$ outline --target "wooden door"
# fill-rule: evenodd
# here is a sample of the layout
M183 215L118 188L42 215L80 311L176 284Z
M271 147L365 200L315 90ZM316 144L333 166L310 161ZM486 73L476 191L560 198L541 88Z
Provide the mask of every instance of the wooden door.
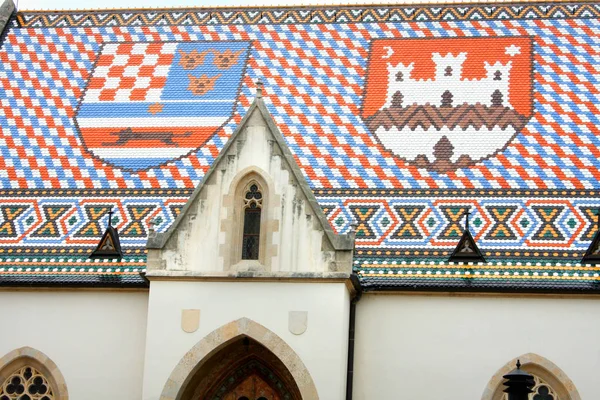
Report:
M257 374L252 374L243 381L223 397L223 400L281 400L276 391Z

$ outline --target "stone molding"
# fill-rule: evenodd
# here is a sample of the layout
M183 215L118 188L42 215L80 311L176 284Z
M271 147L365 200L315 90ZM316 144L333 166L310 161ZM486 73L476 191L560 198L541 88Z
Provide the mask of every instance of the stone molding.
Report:
M0 383L4 382L13 372L25 366L30 366L36 369L42 373L48 381L54 391L54 395L57 400L68 400L69 398L67 386L64 378L58 367L50 358L40 351L26 346L12 351L0 358Z
M308 370L300 358L290 346L280 337L262 325L248 318L242 318L231 322L213 331L202 339L182 357L172 372L166 383L160 396L160 400L180 400L184 390L195 374L214 354L241 336L247 336L257 341L278 357L292 375L304 400L318 400L319 398L316 387Z
M269 173L255 166L245 168L237 173L230 184L228 192L224 195L223 206L226 210L226 214L221 220L221 232L225 233L226 238L220 249L220 255L224 261L224 271L237 272L244 264L241 258L241 254L243 230L243 212L242 201L245 188L252 182L257 182L261 189L263 197L261 220L261 230L259 242L259 260L255 260L254 264L258 271L271 271L271 257L277 254L277 245L273 243L273 232L279 228L280 221L276 218L275 207L279 208L281 201L280 196L275 193L275 185Z
M148 272L146 276L149 280L170 279L210 280L218 280L222 281L246 279L270 281L305 279L306 281L317 280L328 280L336 283L350 279L350 273L344 272L309 272L277 271L273 272L267 271L218 271L214 272L179 270L153 270Z
M15 5L13 0L4 0L0 6L0 33L3 33L10 19L15 12Z
M502 398L504 386L503 385L504 380L503 376L513 370L518 360L520 360L523 370L538 376L548 383L558 393L560 400L582 400L574 384L568 376L555 364L549 360L541 356L534 353L528 353L515 358L508 362L495 373L490 380L487 385L482 396L481 400L498 400Z

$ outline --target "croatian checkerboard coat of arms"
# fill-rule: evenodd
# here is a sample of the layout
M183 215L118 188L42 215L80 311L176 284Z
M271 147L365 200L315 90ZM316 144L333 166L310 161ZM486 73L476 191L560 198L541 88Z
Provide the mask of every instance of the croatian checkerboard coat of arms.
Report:
M84 143L92 154L110 164L132 171L144 170L184 156L198 149L221 127L231 118L239 94L242 76L247 62L249 43L241 41L219 41L215 42L165 42L105 43L102 47L86 89L78 108L75 119Z
M531 39L527 37L497 37L493 38L434 38L412 39L380 39L372 42L362 116L370 130L387 150L410 164L442 173L468 166L494 155L503 150L528 122L533 112L532 95Z

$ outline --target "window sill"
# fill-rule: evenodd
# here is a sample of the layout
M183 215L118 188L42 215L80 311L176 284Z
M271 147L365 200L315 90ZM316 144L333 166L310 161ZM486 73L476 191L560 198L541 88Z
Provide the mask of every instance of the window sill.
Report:
M265 266L258 260L242 260L232 266L232 270L238 272L257 272L266 271Z

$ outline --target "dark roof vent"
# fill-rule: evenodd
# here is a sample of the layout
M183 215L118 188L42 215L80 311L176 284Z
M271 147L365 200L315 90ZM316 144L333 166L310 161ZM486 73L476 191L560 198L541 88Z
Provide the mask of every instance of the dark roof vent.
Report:
M96 248L88 258L122 258L122 252L118 233L117 229L112 226L112 216L113 212L112 209L108 212L109 215L108 220L108 224L107 228L100 241Z
M597 230L593 238L591 243L583 257L580 264L590 264L595 265L600 264L600 210L598 210L597 215Z
M465 212L466 220L465 229L456 247L449 258L448 262L485 262L485 260L469 230L469 211L468 208Z

